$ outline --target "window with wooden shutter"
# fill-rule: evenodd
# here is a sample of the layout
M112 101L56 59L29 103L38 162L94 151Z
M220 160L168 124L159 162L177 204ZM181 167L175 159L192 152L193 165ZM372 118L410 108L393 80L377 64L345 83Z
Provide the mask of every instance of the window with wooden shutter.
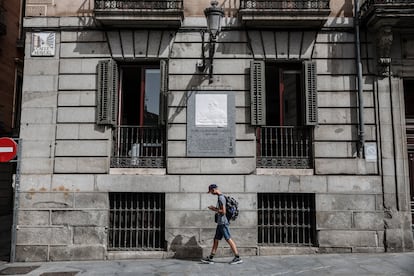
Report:
M296 60L291 62L284 61L252 62L252 121L258 126L256 134L257 140L256 155L257 167L264 168L287 168L304 169L311 168L313 163L312 156L312 130L317 121L316 84L316 67L314 62ZM263 105L263 108L258 106L258 103ZM265 81L263 85L260 81ZM254 93L258 91L262 93Z
M99 125L110 125L114 126L117 122L118 102L118 70L117 63L113 60L106 60L102 61L99 61L98 66L97 89L97 100L96 123Z
M167 103L168 87L168 62L165 60L161 60L160 63L160 82L161 80L160 89L160 110L159 123L160 125L164 125L166 123L167 119L167 109L168 101Z
M304 70L305 80L304 84L305 94L305 125L317 125L318 121L317 93L317 84L316 67L316 63L311 61L304 61Z
M259 126L266 125L266 103L265 72L265 65L264 61L251 61L250 81L251 83L251 124Z

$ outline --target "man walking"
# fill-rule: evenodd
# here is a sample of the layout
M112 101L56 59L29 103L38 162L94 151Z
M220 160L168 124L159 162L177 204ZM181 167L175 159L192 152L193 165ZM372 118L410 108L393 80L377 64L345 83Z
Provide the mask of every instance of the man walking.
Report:
M224 237L226 241L229 245L234 254L234 259L229 264L239 264L243 262L240 257L235 243L231 238L229 227L229 223L226 214L226 197L221 193L216 184L211 184L208 188L208 193L211 193L213 195L217 195L218 197L217 205L207 207L211 210L215 212L215 221L217 222L217 226L212 248L210 255L202 259L201 258L201 262L210 264L214 264L214 257L218 247L219 241Z

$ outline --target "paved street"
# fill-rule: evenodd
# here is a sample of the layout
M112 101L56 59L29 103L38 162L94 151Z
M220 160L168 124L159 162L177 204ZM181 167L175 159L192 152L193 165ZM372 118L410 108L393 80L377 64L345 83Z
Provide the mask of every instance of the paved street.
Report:
M357 254L326 254L312 255L244 257L244 264L234 265L229 265L230 258L217 258L216 264L203 264L197 261L170 259L147 259L116 261L101 261L30 263L4 263L0 265L0 275L26 275L59 276L82 275L410 275L414 275L414 252L407 253Z

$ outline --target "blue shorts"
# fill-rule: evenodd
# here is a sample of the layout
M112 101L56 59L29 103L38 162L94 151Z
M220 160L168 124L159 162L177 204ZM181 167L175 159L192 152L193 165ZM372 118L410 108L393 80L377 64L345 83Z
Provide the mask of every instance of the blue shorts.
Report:
M219 240L221 240L224 236L225 240L229 240L231 237L229 229L228 224L220 224L222 225L217 225L216 231L214 239Z

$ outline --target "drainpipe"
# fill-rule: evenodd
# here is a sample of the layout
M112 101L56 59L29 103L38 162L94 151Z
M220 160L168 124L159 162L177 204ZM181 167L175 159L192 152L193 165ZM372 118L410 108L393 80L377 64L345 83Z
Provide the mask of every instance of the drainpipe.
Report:
M358 151L358 156L363 159L364 155L365 134L364 115L364 104L362 84L363 80L362 79L362 65L360 51L361 53L360 46L360 28L359 23L360 7L359 0L354 0L354 16L355 38L356 55L357 75L358 79L357 83L358 93L358 103L359 107L358 118L359 119L358 124L358 136L359 140Z

